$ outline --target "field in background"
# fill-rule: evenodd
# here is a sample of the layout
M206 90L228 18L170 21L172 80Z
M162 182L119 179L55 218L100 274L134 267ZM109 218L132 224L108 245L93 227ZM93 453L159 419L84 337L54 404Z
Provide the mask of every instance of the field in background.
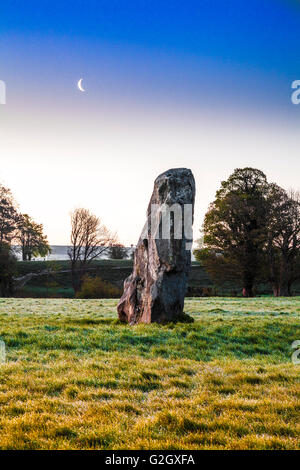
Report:
M267 299L193 298L186 301L185 311L195 318L194 324L140 325L131 328L116 321L116 300L26 299L0 299L0 338L6 342L7 361L0 365L0 449L276 449L297 449L300 443L299 426L299 366L291 362L291 343L300 338L300 299Z
M18 271L19 276L32 272L41 272L45 270L53 271L52 275L45 275L33 278L22 290L16 294L20 297L50 297L73 298L74 294L71 283L71 277L70 272L64 272L70 268L68 261L29 261L17 263ZM243 287L231 282L224 282L222 286L214 286L203 266L193 261L189 278L187 296L225 295L234 296L241 295ZM96 275L107 281L122 290L124 279L132 273L132 260L96 260L91 263L90 275ZM271 286L264 284L260 284L257 289L257 294L263 294L267 295L272 293ZM296 294L300 293L300 286L296 284L293 287Z
M74 291L72 287L71 276L71 272L67 272L70 268L70 262L65 260L63 261L45 261L17 262L18 275L21 276L32 272L37 273L47 270L53 272L53 274L35 277L16 294L21 297L37 297L41 298L48 297L74 298ZM132 271L132 260L94 260L91 264L91 270L87 272L93 276L99 276L104 280L119 288L122 288L124 280Z

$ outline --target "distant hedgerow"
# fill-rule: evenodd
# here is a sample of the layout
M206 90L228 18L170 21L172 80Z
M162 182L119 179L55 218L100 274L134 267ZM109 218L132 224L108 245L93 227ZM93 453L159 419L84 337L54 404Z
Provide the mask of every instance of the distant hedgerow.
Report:
M88 275L84 277L82 285L80 291L77 292L76 297L81 299L114 298L119 298L121 295L121 290L113 285L107 281L105 281L99 277L92 277Z

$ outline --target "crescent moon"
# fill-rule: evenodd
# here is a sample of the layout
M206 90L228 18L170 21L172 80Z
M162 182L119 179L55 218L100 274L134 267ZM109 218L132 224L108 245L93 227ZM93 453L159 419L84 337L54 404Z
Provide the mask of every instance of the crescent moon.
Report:
M82 86L82 84L83 78L81 78L78 82L78 84L77 85L79 90L83 92L85 92L85 90Z

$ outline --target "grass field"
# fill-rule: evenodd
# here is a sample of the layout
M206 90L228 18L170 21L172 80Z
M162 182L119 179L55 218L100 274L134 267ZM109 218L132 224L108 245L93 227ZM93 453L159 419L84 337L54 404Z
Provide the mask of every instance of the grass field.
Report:
M6 344L6 362L0 365L0 449L297 449L300 443L299 420L300 413L299 366L291 362L291 343L300 338L300 298L280 299L194 298L186 300L185 311L195 318L194 324L142 325L131 327L119 323L116 319L116 300L34 299L0 299L0 337Z

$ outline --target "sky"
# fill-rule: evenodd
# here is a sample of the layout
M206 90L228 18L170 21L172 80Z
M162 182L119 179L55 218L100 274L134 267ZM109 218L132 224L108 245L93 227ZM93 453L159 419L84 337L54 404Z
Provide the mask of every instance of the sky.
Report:
M193 171L196 181L194 238L198 238L204 215L222 181L238 167L251 166L263 170L269 179L286 188L300 189L300 105L291 104L292 82L300 79L300 1L266 0L232 0L162 1L112 0L34 1L8 0L1 6L0 27L0 79L6 83L6 105L0 105L0 182L11 188L22 212L30 214L38 223L43 223L50 244L69 244L70 211L77 207L86 207L99 216L110 229L118 232L120 241L126 245L136 244L144 223L146 210L156 176L170 168L187 167ZM79 91L76 84L81 77L86 92Z

